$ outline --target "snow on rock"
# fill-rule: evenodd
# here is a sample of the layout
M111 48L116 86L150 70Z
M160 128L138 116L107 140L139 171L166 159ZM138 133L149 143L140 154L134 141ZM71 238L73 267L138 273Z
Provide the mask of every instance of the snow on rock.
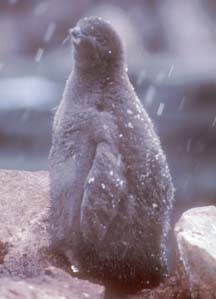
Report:
M216 294L216 206L207 206L209 207L194 208L184 213L178 222L175 227L175 232L177 243L178 252L183 263L189 279L192 297L193 299L198 298L212 299Z

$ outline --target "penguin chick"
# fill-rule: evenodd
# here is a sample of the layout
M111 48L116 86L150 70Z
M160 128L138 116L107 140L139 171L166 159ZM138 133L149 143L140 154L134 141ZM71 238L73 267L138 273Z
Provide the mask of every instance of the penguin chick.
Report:
M76 26L70 31L73 50L73 69L66 84L64 94L55 116L53 128L52 145L49 156L49 166L51 193L50 212L51 210L50 225L51 244L62 249L69 256L77 261L82 270L90 276L101 280L106 286L114 287L127 291L132 291L157 286L167 273L166 242L174 195L174 191L168 166L157 135L150 119L134 91L127 74L124 51L120 37L109 23L97 17L91 17L80 20Z

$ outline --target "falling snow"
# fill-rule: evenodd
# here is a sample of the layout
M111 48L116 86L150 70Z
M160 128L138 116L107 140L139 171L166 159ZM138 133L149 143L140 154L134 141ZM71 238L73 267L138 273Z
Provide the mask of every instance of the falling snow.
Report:
M44 49L40 48L39 48L37 52L35 58L35 60L38 64L40 62L44 53Z
M164 110L165 104L164 103L160 103L159 106L158 110L157 111L157 115L160 116L161 116Z
M185 103L186 99L186 97L183 97L181 101L179 106L179 110L182 111L184 108Z
M171 77L174 70L174 65L171 65L168 75L169 79Z
M48 27L45 34L44 39L46 42L50 41L54 33L56 28L56 24L52 22L51 22Z
M154 86L150 86L147 91L147 93L145 99L145 104L149 106L152 104L156 93L156 88Z
M96 180L94 179L96 178L93 177L89 178L88 182L89 184L94 182Z
M190 153L192 140L190 137L187 142L186 150L187 154L189 151Z

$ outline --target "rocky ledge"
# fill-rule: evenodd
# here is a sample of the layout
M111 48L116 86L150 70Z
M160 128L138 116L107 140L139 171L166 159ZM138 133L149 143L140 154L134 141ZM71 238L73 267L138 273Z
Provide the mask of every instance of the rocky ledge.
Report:
M41 298L54 299L61 299L104 298L105 291L103 286L78 278L72 277L69 270L71 266L65 264L61 257L53 259L48 250L49 237L47 233L49 202L49 184L47 172L35 172L7 171L1 170L0 175L0 207L1 215L0 238L0 299L37 299ZM176 248L175 269L171 277L157 288L152 290L144 290L138 294L125 297L129 299L163 299L178 299L197 298L214 299L216 294L216 207L210 205L209 207L197 208L185 212L175 227ZM117 299L116 295L106 295L106 299Z

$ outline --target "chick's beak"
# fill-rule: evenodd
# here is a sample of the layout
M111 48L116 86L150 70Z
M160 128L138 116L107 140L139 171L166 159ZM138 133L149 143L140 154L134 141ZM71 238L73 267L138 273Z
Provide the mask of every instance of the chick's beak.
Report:
M83 35L81 31L80 27L76 26L76 27L69 29L69 33L71 37L74 44L79 45L80 42L82 37L83 37Z

